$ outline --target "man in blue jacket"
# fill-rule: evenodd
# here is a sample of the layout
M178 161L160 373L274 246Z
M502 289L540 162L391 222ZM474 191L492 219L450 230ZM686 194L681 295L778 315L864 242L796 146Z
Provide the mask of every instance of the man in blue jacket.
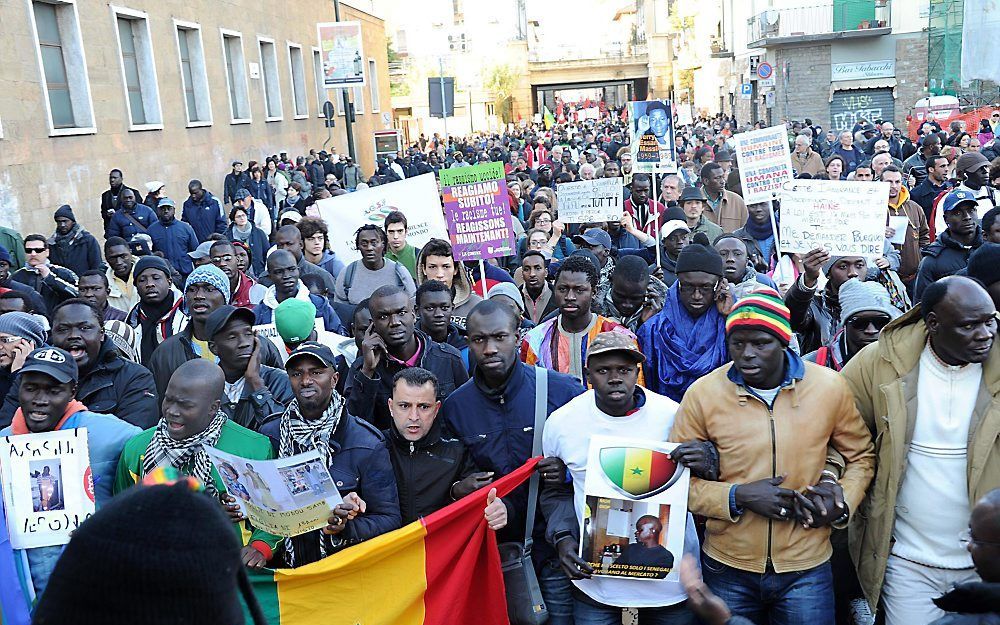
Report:
M149 227L147 231L153 243L153 251L162 253L163 257L183 276L190 274L193 268L191 258L188 253L196 250L199 244L197 236L190 224L175 219L175 204L171 198L163 198L158 201L157 212L158 220Z
M535 368L520 362L518 334L519 319L510 307L495 300L486 300L476 305L467 317L467 330L471 360L476 362L473 377L452 393L443 403L441 415L447 427L468 447L473 460L480 470L493 472L496 479L506 475L522 465L532 456L536 386ZM532 553L542 593L549 611L550 625L573 625L572 584L560 566L555 552L545 540L545 523L538 512L534 520L534 545ZM508 526L498 533L499 542L520 542L524 539L528 489L523 486L503 499L508 511ZM568 375L545 369L548 382L546 417L584 391L579 381ZM565 465L557 458L545 458L536 466L543 482L556 487L567 484Z
M375 427L349 413L344 398L335 390L337 382L336 358L329 347L315 342L303 342L289 357L285 365L295 398L280 417L264 424L260 431L270 437L280 459L315 450L319 452L345 501L332 510L326 527L285 540L285 564L291 568L311 563L351 546L399 528L401 521L396 481L384 437ZM358 498L366 504L361 508Z
M183 203L182 220L192 226L199 242L204 242L214 233L223 234L227 227L227 223L223 206L211 193L203 188L201 181L195 179L189 183L188 188L190 197Z
M113 237L120 237L128 242L136 233L145 233L151 224L157 220L156 213L149 207L138 202L138 198L133 189L125 188L121 193L119 207L110 219L106 232L106 239Z

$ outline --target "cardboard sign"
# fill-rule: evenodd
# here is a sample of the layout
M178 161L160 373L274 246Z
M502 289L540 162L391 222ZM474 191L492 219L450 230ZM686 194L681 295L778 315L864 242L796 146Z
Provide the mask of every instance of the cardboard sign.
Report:
M52 432L7 436L2 439L3 448L0 452L0 476L11 544L14 549L23 549L68 544L72 532L95 512L95 494L90 464L88 440L86 427Z
M332 507L342 502L341 496L318 452L314 451L276 460L249 460L205 445L204 449L215 465L228 493L234 497L241 509L254 526L279 536L294 536L327 526Z
M628 102L630 141L630 149L633 161L633 171L645 173L677 172L674 126L672 103L668 100Z
M448 230L455 261L481 260L511 255L514 250L514 239L512 218L503 165L500 161L463 168L443 169L439 172Z
M872 259L882 257L887 219L888 183L817 180L797 180L783 184L781 194L780 246L784 253L805 253L817 248L825 248L832 256L859 256Z
M794 176L790 158L787 132L784 126L776 126L733 135L745 203L768 202L781 190L783 183L793 180Z
M600 178L567 183L560 183L557 188L559 220L565 223L587 223L601 221L617 221L621 219L623 208L623 196L621 178Z
M679 580L678 568L683 554L690 474L689 470L669 459L669 453L678 444L605 436L593 436L589 450L585 488L585 508L581 517L579 556L596 569L593 575L644 580Z

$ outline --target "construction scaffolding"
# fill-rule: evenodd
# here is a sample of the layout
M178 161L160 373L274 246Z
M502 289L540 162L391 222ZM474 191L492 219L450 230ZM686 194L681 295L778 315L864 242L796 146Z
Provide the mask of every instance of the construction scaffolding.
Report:
M961 82L961 59L964 0L930 0L929 9L928 70L928 89L931 95L959 95L963 90Z

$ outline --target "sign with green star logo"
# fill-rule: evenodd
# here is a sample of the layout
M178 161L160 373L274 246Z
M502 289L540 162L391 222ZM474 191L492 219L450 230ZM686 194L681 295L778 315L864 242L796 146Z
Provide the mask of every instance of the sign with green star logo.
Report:
M682 472L681 468L664 452L632 447L610 447L601 449L599 457L604 474L615 489L630 498L641 499L654 495L667 489L675 482Z

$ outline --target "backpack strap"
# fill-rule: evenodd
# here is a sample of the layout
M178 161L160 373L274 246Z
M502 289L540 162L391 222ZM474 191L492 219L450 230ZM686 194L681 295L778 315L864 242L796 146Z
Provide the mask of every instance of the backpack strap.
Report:
M349 302L349 293L352 285L357 264L356 263L361 261L356 261L349 264L346 270L344 285L344 299Z

